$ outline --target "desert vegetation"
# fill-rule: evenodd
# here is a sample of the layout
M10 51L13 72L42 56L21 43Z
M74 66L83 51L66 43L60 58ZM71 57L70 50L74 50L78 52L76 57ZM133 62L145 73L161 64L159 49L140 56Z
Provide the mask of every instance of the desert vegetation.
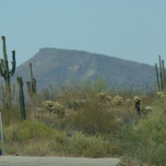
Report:
M136 92L131 90L125 91L120 91L113 89L102 91L103 87L88 87L83 85L73 85L73 87L63 87L59 89L47 88L47 95L45 91L38 93L33 102L25 103L26 109L26 120L21 120L17 105L14 105L8 110L1 109L4 125L5 153L15 155L55 156L70 156L93 157L108 157L121 156L138 160L139 162L159 165L164 165L165 161L165 122L165 92L158 94L155 92ZM135 108L135 97L138 93L141 100L141 115L140 117Z
M29 99L25 103L24 96L22 77L18 75L17 79L19 87L18 95L15 93L15 101L11 102L10 96L10 106L6 107L1 100L0 108L3 118L5 153L12 155L51 156L63 156L100 157L123 157L121 165L126 164L134 165L138 164L159 165L164 166L166 162L165 154L166 144L165 138L166 134L165 128L166 126L166 113L165 109L166 98L166 94L163 83L159 93L156 89L158 88L137 90L131 88L118 90L112 87L111 88L100 78L95 81L86 81L79 84L72 84L55 88L50 86L41 91L37 91L37 82L33 76L32 70L32 66L30 63L31 78L31 82L27 83L27 89L29 92ZM165 71L162 68L161 73Z

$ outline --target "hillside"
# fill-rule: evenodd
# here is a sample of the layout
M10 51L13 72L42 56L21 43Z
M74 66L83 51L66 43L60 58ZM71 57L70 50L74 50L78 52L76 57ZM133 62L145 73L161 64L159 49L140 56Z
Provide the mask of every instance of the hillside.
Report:
M50 84L56 86L62 83L74 81L79 81L77 82L83 81L87 79L92 79L94 80L100 77L104 78L109 84L119 88L120 87L127 86L131 85L135 87L147 86L153 86L155 79L154 69L152 66L129 61L120 59L114 57L82 51L71 50L51 48L41 48L35 56L24 63L17 68L15 76L12 78L15 79L17 75L22 75L24 81L30 80L29 67L29 63L32 63L34 75L37 81L38 87L43 88Z

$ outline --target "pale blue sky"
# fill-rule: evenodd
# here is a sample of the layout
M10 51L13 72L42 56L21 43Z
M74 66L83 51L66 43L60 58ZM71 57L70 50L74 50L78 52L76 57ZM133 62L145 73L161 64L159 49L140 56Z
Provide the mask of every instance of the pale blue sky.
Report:
M153 65L158 61L158 55L161 54L162 58L166 60L166 0L0 0L0 35L6 35L8 56L10 57L10 53L14 48L17 53L17 65L21 64L36 54L41 47L50 47L70 49L83 50L91 52L100 53L129 60L136 61ZM0 57L2 57L2 51L0 47ZM0 46L3 45L0 40Z

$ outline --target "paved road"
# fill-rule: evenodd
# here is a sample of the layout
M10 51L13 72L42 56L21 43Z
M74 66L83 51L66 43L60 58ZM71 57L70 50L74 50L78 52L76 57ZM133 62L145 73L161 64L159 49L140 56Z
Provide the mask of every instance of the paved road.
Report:
M101 158L97 159L83 158L77 158L59 157L29 157L11 156L0 156L0 166L116 166L119 161L119 159L113 158Z

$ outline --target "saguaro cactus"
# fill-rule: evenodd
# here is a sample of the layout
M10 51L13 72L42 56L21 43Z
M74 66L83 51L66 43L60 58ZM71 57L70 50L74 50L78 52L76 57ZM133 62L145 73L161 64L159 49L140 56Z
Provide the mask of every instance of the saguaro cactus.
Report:
M25 120L26 118L25 103L24 98L23 83L22 78L23 77L19 76L18 75L17 80L19 88L19 106L20 108L21 120Z
M36 80L33 76L32 64L30 63L29 62L30 72L31 81L28 81L27 83L28 93L31 99L34 95L35 93L36 95L37 91L37 87Z
M6 46L5 38L3 35L2 37L2 45L3 55L3 59L0 60L0 74L4 79L5 82L4 95L5 93L4 97L4 101L7 107L10 107L11 105L11 93L10 78L11 77L14 75L16 67L15 52L15 50L12 51L12 67L10 71L9 68L7 55Z
M159 72L158 69L157 62L155 65L156 77L158 89L158 91L163 91L163 90L166 86L166 78L165 71L164 60L161 60L161 56L159 54Z

